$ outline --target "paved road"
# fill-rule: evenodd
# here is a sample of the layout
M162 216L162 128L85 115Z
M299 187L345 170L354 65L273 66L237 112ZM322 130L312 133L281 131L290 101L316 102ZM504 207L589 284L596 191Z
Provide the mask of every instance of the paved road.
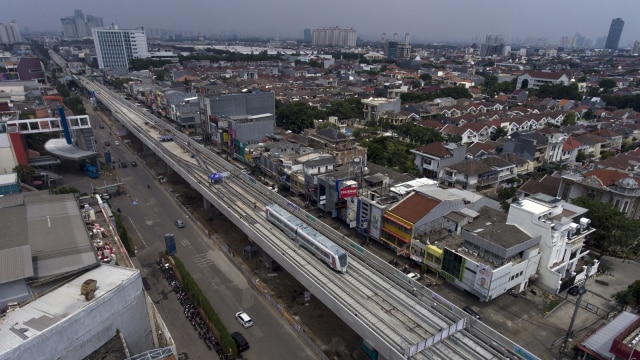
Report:
M112 207L121 209L126 226L137 247L137 257L133 259L150 289L149 293L167 324L183 359L204 359L213 356L184 317L181 306L162 277L156 264L160 252L164 250L164 233L175 233L179 257L196 280L229 330L242 332L250 343L251 349L242 354L245 359L316 359L315 355L311 352L270 305L251 288L242 274L198 229L185 212L165 188L159 185L136 157L122 141L120 146L115 146L115 124L106 124L108 128L95 130L97 139L101 144L108 138L111 142L112 157L137 161L140 166L117 169L112 177L124 183L129 196L117 196L108 201ZM233 315L240 310L244 310L253 318L255 326L244 330ZM175 228L174 221L179 218L185 221L186 227L182 229ZM84 191L90 192L91 186L81 189L80 182L73 185ZM87 183L91 183L91 179L85 178ZM96 120L92 115L92 123Z

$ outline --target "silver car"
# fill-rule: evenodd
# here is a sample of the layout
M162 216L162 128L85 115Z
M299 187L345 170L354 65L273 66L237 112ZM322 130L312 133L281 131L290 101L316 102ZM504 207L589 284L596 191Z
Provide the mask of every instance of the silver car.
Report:
M243 327L246 328L253 326L253 321L245 312L241 311L235 314L236 318Z

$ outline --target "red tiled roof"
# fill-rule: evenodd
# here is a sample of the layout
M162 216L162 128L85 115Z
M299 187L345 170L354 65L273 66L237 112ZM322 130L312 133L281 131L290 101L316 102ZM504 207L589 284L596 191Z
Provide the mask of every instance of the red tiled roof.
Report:
M568 151L573 150L581 146L582 144L577 140L572 137L569 137L565 142L563 145L563 151Z
M406 220L414 224L425 216L438 205L442 202L437 200L436 200L418 192L414 192L397 204L388 210L388 212Z
M430 144L422 145L415 150L425 154L432 155L439 158L445 158L453 155L452 154L451 151L444 146L442 142L435 142Z
M596 178L606 187L613 185L618 181L624 178L631 177L629 174L615 170L603 169L596 169L586 173L583 175L585 178L591 176Z
M565 74L560 72L543 72L533 71L529 71L524 74L527 74L533 78L538 78L556 80L560 79Z

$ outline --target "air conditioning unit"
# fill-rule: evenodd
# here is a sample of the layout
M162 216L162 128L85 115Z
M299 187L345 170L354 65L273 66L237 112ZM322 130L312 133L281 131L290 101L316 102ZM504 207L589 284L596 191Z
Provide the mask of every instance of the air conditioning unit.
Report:
M588 228L590 224L591 220L587 218L582 217L580 220L580 226L581 230L584 230Z
M569 228L568 237L570 238L575 235L578 229L579 225L575 223L571 223L570 225L569 223Z

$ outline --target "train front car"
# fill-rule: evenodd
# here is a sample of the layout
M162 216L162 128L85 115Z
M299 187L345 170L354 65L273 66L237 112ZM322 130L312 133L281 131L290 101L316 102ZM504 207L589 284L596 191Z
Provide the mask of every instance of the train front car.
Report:
M348 265L348 253L316 230L308 226L301 220L277 205L273 204L266 207L266 215L268 220L286 234L291 237L295 237L295 241L301 246L305 248L330 267L339 272L346 273Z

